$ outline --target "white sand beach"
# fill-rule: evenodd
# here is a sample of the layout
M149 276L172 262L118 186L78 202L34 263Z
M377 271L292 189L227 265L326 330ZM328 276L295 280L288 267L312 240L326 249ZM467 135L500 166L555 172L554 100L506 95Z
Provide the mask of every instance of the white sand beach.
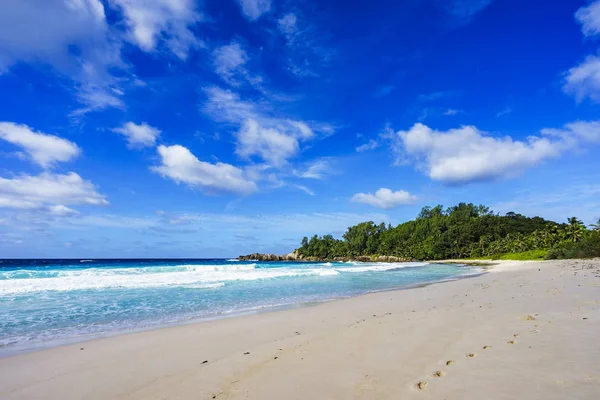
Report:
M499 261L490 272L478 277L406 290L383 292L301 308L212 321L94 340L0 359L0 399L397 399L600 399L600 259L538 262Z

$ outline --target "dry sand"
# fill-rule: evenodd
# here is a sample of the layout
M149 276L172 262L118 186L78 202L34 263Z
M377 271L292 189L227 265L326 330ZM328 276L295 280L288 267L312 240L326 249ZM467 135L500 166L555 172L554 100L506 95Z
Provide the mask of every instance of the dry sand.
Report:
M310 307L194 324L102 339L0 359L0 399L402 399L600 399L600 260L544 262L501 262L489 273L479 277L408 290L377 293Z

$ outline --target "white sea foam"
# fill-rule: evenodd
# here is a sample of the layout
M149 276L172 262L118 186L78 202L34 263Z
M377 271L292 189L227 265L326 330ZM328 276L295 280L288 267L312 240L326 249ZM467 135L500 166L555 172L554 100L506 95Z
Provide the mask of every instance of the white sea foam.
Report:
M234 266L214 265L185 265L174 267L137 268L125 269L95 269L62 271L55 272L55 276L45 277L36 277L24 279L8 279L0 280L0 296L5 295L25 294L33 292L86 290L123 288L132 289L170 287L180 286L184 287L211 288L223 286L206 286L206 284L213 284L234 281L247 281L280 278L311 276L330 276L340 273L334 269L314 268L299 269L289 268L265 268L255 269L256 264Z
M419 267L429 265L426 263L418 263L375 263L353 264L356 266L350 267L346 267L336 268L337 271L342 272L360 273L363 272L374 272L387 271L405 268L410 267Z
M230 262L238 262L241 260L237 259L228 259L225 261Z

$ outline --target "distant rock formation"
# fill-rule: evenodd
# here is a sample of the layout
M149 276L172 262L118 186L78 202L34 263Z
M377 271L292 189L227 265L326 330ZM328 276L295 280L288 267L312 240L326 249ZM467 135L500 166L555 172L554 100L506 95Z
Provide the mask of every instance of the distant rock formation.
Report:
M358 261L359 262L380 262L387 263L416 261L417 260L391 256L359 256L351 258L345 257L338 257L331 259L323 259L315 257L305 257L295 250L292 253L281 255L256 253L239 256L237 259L241 261L264 261L268 262L287 261L321 262L333 261L338 262Z
M244 261L302 261L303 257L296 250L293 252L285 255L265 254L259 253L255 253L247 255L239 256L237 260Z

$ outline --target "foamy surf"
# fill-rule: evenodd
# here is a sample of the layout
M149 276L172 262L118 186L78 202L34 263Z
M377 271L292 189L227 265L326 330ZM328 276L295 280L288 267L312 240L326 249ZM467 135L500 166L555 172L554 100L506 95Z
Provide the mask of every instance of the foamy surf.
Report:
M21 348L67 338L84 338L109 332L144 329L155 326L205 318L211 318L307 302L311 303L377 291L455 279L479 271L470 267L421 263L355 263L324 262L318 263L294 262L274 263L220 260L96 260L87 263L49 260L16 261L5 260L0 269L0 354L15 346Z

